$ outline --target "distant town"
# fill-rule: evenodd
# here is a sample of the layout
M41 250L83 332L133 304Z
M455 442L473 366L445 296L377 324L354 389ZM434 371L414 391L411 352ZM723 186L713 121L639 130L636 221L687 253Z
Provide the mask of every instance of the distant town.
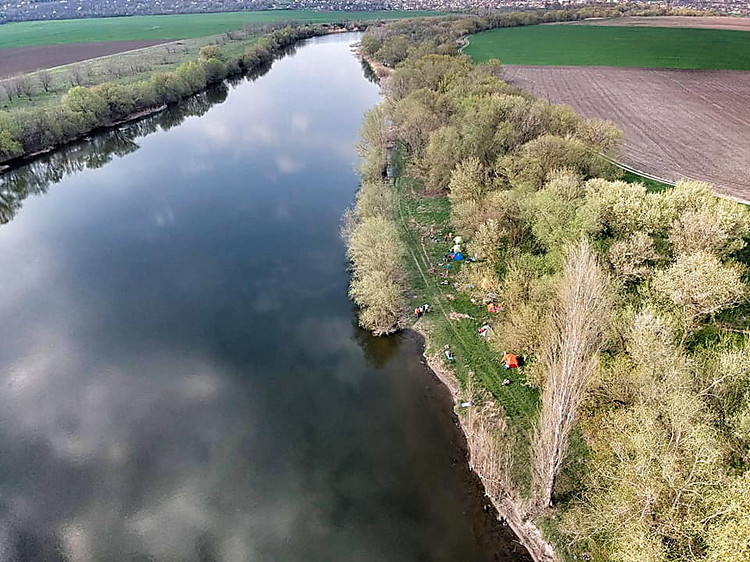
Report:
M293 0L289 2L279 3L268 0L133 0L17 0L8 2L0 2L0 23L17 21L68 19L139 15L218 12L283 9L310 9L352 11L401 10L477 11L482 12L493 10L553 8L572 5L579 6L593 3L585 0ZM750 0L660 0L641 2L657 6L685 7L713 11L724 14L750 15ZM603 3L621 3L614 0Z

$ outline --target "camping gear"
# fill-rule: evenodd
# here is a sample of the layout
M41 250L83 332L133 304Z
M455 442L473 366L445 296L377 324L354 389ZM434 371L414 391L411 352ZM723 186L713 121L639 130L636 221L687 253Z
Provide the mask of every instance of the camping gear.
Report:
M518 363L518 359L516 355L508 353L504 353L502 360L503 365L506 370L516 368L520 365Z
M496 303L492 302L487 305L487 308L488 312L493 313L498 313L500 312L500 308Z

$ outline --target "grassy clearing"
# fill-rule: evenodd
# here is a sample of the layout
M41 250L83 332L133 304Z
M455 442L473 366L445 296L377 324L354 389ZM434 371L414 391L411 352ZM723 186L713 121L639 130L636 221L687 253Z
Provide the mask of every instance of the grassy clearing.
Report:
M632 172L624 171L622 178L623 180L629 183L640 183L644 184L649 192L662 192L672 187L671 185L644 177Z
M529 435L537 416L539 400L538 391L527 385L523 369L507 371L501 367L501 354L492 350L485 340L478 335L478 328L492 316L481 302L474 303L456 287L456 276L461 267L472 267L470 263L452 263L447 285L442 285L444 266L440 266L449 243L443 241L443 234L456 231L450 226L450 203L447 197L424 197L418 181L398 175L395 184L403 238L408 246L407 270L410 276L410 309L428 302L433 310L419 321L419 327L427 336L427 354L442 356L443 347L448 343L455 358L449 365L465 390L471 372L474 372L474 384L489 391L504 409L507 424L506 439L512 450L512 479L522 493L528 493L530 488L529 470ZM451 319L451 313L467 315L471 317ZM438 242L434 244L429 235L430 231L438 236ZM513 382L506 386L501 383L507 377Z
M472 36L465 52L477 63L496 58L504 64L523 65L574 65L691 69L725 69L750 70L750 32L727 30L673 28L652 28L556 25L536 25L523 27L495 29Z
M417 11L393 11L359 12L296 10L270 10L268 11L121 17L11 23L0 26L0 48L87 42L139 40L172 40L203 37L239 29L245 24L267 24L293 20L302 23L318 23L381 19L385 20L435 15L439 12Z

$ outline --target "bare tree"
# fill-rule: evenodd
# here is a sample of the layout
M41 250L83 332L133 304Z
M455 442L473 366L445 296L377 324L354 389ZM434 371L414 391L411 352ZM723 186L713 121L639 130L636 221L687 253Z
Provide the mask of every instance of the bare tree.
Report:
M83 69L82 65L77 64L71 66L70 71L70 77L73 84L78 86L82 85L86 76Z
M52 81L52 74L46 69L41 69L37 74L39 81L43 88L45 92L49 91Z
M26 74L19 74L17 78L17 87L18 95L24 95L30 98L34 92L34 84L32 79L30 75Z
M551 505L555 482L567 451L569 434L576 422L577 410L592 381L609 316L611 301L608 278L599 266L587 240L583 240L569 250L549 328L542 346L540 360L547 374L542 394L542 407L539 424L533 441L536 499L540 508Z
M14 75L5 79L4 83L6 92L9 100L14 96L20 96L19 90L18 79L18 75Z

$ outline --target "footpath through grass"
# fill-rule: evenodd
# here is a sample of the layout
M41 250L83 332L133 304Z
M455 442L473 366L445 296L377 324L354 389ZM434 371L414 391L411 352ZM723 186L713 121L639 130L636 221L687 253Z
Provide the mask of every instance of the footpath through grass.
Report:
M411 309L426 303L430 304L432 312L418 320L418 328L426 334L428 355L438 355L455 374L465 390L472 371L474 388L485 388L504 409L507 425L505 443L511 448L513 464L511 477L522 493L528 492L530 485L529 470L529 438L538 410L539 398L537 390L525 384L526 379L522 369L506 371L501 366L501 354L491 349L486 340L478 335L478 329L491 315L481 301L473 303L467 295L458 290L456 276L461 267L472 267L471 263L452 262L450 276L444 277L445 266L439 266L450 244L444 240L444 234L452 231L450 224L450 203L446 197L423 197L418 182L398 174L395 185L402 235L407 245L407 269L410 276L410 299ZM455 358L451 363L446 360L442 350L448 344ZM437 235L438 241L433 243L430 232ZM502 385L505 378L512 380L510 385ZM458 318L466 314L471 318Z
M495 58L500 60L502 64L519 65L574 65L692 69L723 69L750 70L750 32L729 30L675 28L556 25L535 25L522 27L496 29L471 36L465 51L476 63Z
M436 15L441 13L426 11L383 11L361 12L300 10L269 10L252 12L238 12L97 18L70 20L40 21L11 23L0 25L0 48L55 44L139 40L174 40L203 37L240 29L245 24L264 24L291 21L302 23L324 23L344 21L385 20Z

